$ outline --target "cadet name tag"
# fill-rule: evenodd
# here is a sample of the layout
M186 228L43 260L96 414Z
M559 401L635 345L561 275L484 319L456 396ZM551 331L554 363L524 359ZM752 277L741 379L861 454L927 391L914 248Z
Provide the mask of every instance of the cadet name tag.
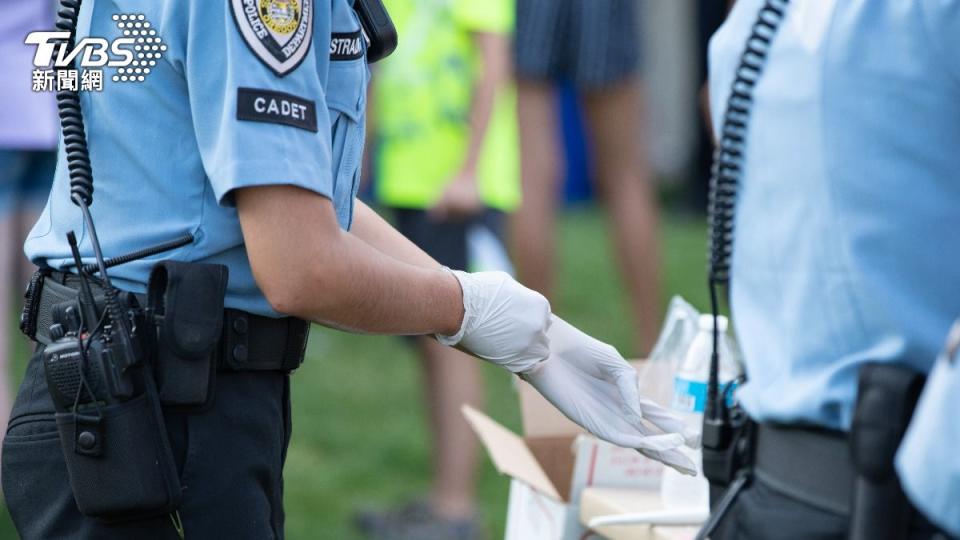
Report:
M238 88L237 119L243 121L264 122L291 126L316 133L318 131L316 107L315 102L284 93L258 89L244 88Z

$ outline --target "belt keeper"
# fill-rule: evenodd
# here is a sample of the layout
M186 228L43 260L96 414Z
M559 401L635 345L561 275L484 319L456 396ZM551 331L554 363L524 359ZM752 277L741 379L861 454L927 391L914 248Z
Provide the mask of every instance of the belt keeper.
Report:
M287 337L282 369L288 372L296 370L303 363L310 329L310 323L306 321L296 318L289 318L287 326Z

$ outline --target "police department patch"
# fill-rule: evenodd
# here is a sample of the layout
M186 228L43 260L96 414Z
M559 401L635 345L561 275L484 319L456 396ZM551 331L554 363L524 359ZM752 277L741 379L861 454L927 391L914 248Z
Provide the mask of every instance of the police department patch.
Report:
M308 53L312 39L314 0L230 0L235 21L243 38L254 54L278 76L283 77L297 67Z

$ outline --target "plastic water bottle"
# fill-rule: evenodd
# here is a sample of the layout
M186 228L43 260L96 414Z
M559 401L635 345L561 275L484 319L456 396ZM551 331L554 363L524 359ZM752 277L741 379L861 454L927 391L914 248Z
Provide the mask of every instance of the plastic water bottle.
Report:
M712 353L714 320L712 315L701 315L698 320L698 330L675 374L672 407L676 413L684 419L688 427L699 432L702 428L703 414L706 402L711 357ZM699 469L697 477L683 475L667 467L662 477L661 498L666 508L707 508L709 504L709 484ZM739 376L741 370L734 348L727 333L728 320L720 315L716 320L720 336L718 351L720 359L718 376L721 391ZM684 448L680 449L700 468L702 460L701 451Z

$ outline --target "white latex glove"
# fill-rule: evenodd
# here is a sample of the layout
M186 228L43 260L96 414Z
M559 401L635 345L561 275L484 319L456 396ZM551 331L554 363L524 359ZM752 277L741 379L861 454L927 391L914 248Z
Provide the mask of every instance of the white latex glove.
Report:
M522 373L545 361L550 353L547 335L551 314L549 302L541 295L517 283L510 275L503 272L488 272L468 273L460 271L451 271L460 283L463 293L464 317L459 332L452 336L436 335L437 340L442 344L450 346L459 346L478 357L496 364L514 373Z
M700 445L698 433L688 429L682 419L650 400L640 397L637 373L614 348L587 335L553 314L551 324L547 333L550 345L549 359L520 375L570 419L598 437L621 447L634 448L644 455L662 462L684 474L695 475L697 471L695 464L676 448L684 444L695 447Z

